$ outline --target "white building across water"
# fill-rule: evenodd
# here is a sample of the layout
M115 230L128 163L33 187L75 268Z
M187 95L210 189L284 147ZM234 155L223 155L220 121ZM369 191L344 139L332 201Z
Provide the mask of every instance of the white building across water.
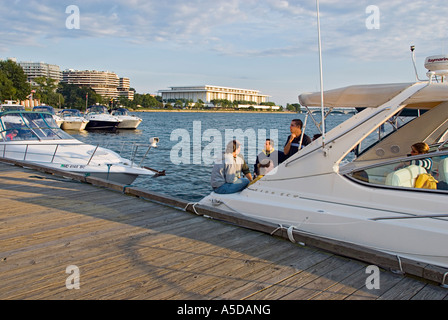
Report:
M260 91L256 90L236 88L223 87L211 85L204 85L202 86L192 86L170 87L170 90L159 90L160 93L164 102L171 102L177 100L189 100L195 103L199 100L206 104L211 104L213 100L228 100L232 102L235 101L250 101L257 105L267 102L267 100L271 96L260 94Z

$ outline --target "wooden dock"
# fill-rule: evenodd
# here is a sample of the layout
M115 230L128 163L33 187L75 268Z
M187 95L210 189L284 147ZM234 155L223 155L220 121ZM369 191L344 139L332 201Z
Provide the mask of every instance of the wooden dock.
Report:
M380 269L379 288L369 289L366 284L371 273L366 273L367 264L309 246L303 247L279 237L241 227L231 223L209 219L184 210L186 203L181 200L154 194L151 200L141 198L145 191L135 189L131 192L121 186L97 181L96 185L60 176L41 172L4 162L0 162L0 182L2 206L0 213L0 299L7 300L27 299L48 300L96 299L199 300L225 299L236 300L370 300L376 299L396 300L442 300L448 298L448 290L433 282Z

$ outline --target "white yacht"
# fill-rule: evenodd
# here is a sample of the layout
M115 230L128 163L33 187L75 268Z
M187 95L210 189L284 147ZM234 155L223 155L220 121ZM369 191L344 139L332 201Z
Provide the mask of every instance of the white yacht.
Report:
M111 111L111 115L118 118L120 121L119 126L118 124L118 129L135 129L139 126L142 121L142 119L134 115L131 115L126 108L121 107Z
M61 127L63 130L67 130L80 131L84 130L86 126L89 121L86 119L84 117L79 110L75 109L65 109L60 112L60 116L63 120Z
M116 130L120 122L118 118L109 114L107 107L100 105L93 105L88 107L86 112L85 117L88 122L85 128L87 130L101 130L112 131Z
M322 129L323 136L305 147L262 178L238 193L225 195L212 193L200 201L201 205L243 215L265 221L287 230L295 230L324 238L352 244L420 262L448 268L448 214L447 210L448 198L448 56L434 56L426 59L429 80L410 83L367 85L358 85L317 93L306 93L299 96L300 105L310 107L320 107L323 99L325 108L359 108L359 112L327 133ZM435 189L415 188L416 177L424 173L431 174L438 182ZM426 142L431 148L427 154L409 156L411 145L417 142ZM418 160L431 159L432 167L428 170L418 165ZM406 114L414 116L404 118Z
M156 172L140 166L151 147L155 147L159 138L153 138L144 157L136 165L133 160L124 159L118 154L110 150L97 146L86 144L74 138L58 127L51 114L42 112L18 111L10 111L0 112L0 158L5 158L33 163L48 167L114 181L122 184L129 185L139 176L155 176Z
M38 112L46 112L52 114L53 117L58 127L61 127L63 120L59 115L57 115L53 107L51 106L43 105L39 105L41 106L37 106L33 107L33 111Z

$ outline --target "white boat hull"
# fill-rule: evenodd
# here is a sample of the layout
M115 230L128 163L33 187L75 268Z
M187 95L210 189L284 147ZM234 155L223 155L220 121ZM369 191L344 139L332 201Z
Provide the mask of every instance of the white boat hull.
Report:
M61 128L64 130L73 131L81 131L85 129L88 122L87 120L75 121L77 120L64 120L63 124L62 122Z
M109 180L128 185L132 183L139 176L155 176L154 172L132 165L129 160L124 159L114 152L110 150L81 143L74 139L72 140L61 141L56 144L34 142L12 143L0 143L0 158L4 158L23 161L64 171L82 174L86 176L91 176Z
M425 202L400 191L375 189L360 185L334 173L331 185L328 188L328 178L313 177L308 179L292 180L288 184L311 186L310 185L320 186L321 192L303 191L296 187L297 192L292 192L287 186L283 189L254 184L241 193L225 195L213 193L200 201L200 204L229 211L234 211L247 216L267 221L286 228L292 227L296 230L335 240L356 244L368 248L421 262L448 267L448 250L445 245L448 239L448 218L416 218L412 217L437 212L446 213L446 195L436 193ZM376 219L399 216L407 219ZM428 212L428 204L432 209Z
M119 117L117 117L121 120L119 124L118 125L118 129L137 129L137 128L140 124L143 121L140 119L123 119Z

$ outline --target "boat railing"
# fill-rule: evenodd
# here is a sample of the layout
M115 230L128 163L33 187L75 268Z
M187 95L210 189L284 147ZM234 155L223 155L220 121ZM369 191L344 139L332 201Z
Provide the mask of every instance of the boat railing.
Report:
M85 159L85 157L77 156L73 154L67 155L62 155L58 154L61 146L87 146L82 143L46 143L32 144L28 143L20 144L10 144L7 143L0 145L0 153L3 158L7 158L18 159L25 161L30 160L32 156L48 157L48 163L54 163L55 158L58 156L64 157L68 157L71 159ZM89 158L85 165L89 165L96 154L100 145L95 146L91 146L92 148L91 150L87 150L87 154L91 152L91 154ZM47 146L50 148L44 151L47 152L36 152L34 147L38 147L41 151L43 146ZM18 148L18 146L23 146L22 148ZM23 158L19 156L23 154ZM54 146L54 149L49 147ZM18 156L14 156L15 153Z
M142 143L132 142L134 143L129 144L129 142L121 142L121 146L119 154L123 157L127 157L123 155L125 147L130 146L130 155L129 157L131 161L131 167L132 167L136 164L138 160L140 160L138 166L138 167L142 167L143 163L147 156L151 148L154 147L154 144ZM146 148L146 151L144 151L144 154L139 153L139 148L144 150L143 148Z

